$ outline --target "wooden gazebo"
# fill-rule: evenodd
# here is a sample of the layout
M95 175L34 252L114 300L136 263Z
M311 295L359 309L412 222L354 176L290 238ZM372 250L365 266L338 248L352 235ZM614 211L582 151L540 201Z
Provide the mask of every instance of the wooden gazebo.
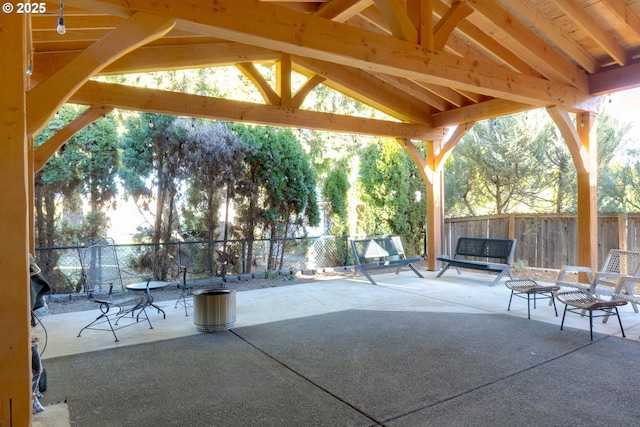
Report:
M578 251L580 264L597 268L596 152L595 117L602 109L602 95L640 85L640 0L262 0L66 0L62 2L5 2L0 17L0 118L0 238L0 425L29 425L31 421L31 389L28 252L33 251L33 175L75 132L116 108L257 123L394 137L419 167L426 186L429 268L435 269L435 258L441 250L442 198L442 168L447 155L474 122L535 108L545 108L560 130L573 156L578 182ZM118 85L90 80L96 76L223 65L236 65L257 87L265 101L258 104ZM306 94L321 83L388 114L396 120L372 120L300 109ZM66 102L90 106L82 115L36 150L32 139ZM257 63L276 64L277 82L272 87L256 68ZM291 86L292 70L307 77L306 83L294 92ZM412 141L426 141L427 156L421 155ZM446 127L455 128L446 141Z

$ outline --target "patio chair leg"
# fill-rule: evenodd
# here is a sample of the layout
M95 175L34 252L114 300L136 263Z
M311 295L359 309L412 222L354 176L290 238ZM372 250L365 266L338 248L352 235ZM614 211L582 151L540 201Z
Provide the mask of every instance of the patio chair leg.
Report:
M563 325L564 323L567 310L567 305L565 305L565 306L562 319L561 323L560 330L563 330Z
M528 315L528 319L530 319L530 293L527 293L527 301ZM534 305L535 303L535 295L534 297Z
M592 311L594 310L589 309L589 317L590 333L590 337L592 341L593 339L593 320Z
M619 324L621 331L623 337L626 337L621 321L617 307L613 306L615 307L613 307L616 313L617 319L618 317Z
M512 300L514 291L512 289L509 302L507 311L510 311L510 307Z

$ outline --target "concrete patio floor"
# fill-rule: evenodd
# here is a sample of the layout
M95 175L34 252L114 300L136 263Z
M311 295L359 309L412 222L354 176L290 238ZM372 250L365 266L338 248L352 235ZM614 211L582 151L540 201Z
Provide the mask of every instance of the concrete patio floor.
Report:
M378 287L360 278L353 280L344 278L236 293L236 322L232 332L201 334L193 324L193 315L185 316L183 308L174 309L174 301L162 301L157 304L167 312L166 320L154 311L149 311L154 328L150 330L144 322L118 331L119 342L115 342L110 332L84 331L80 338L77 331L100 313L96 310L49 316L42 319L49 335L43 359L44 366L48 368L49 388L41 402L48 408L34 417L34 426L68 426L74 418L72 401L60 402L73 394L70 390L60 390L51 367L71 356L94 352L101 358L135 350L130 346L153 345L166 340L167 349L173 343L179 347L182 343L216 336L215 352L229 344L226 340L241 341L264 353L253 357L267 355L289 370L301 375L323 364L317 359L310 365L302 364L296 368L296 361L308 353L293 356L297 348L286 350L276 346L280 339L285 346L287 338L277 334L290 328L289 336L301 333L294 341L305 343L305 328L322 328L327 346L315 349L314 353L328 352L322 361L332 360L332 353L339 353L341 323L346 330L355 326L351 323L364 323L354 336L342 337L346 351L355 337L363 337L371 333L378 345L369 355L374 372L384 383L393 382L407 374L407 385L411 378L425 373L411 372L431 350L422 348L419 343L429 339L422 337L416 342L408 323L435 325L440 317L411 317L424 313L462 315L447 318L437 342L442 351L456 337L447 337L447 324L469 322L466 328L472 336L466 338L470 346L479 345L479 349L493 345L499 348L508 347L510 338L494 331L472 332L477 323L493 324L489 319L498 319L497 328L516 328L525 346L528 333L553 335L556 344L561 339L562 350L548 356L545 364L588 347L593 343L609 343L608 336L622 338L618 323L614 318L604 325L600 319L594 319L594 341L590 342L588 319L572 314L567 314L564 331L558 331L564 306L558 304L558 318L547 300L538 301L537 308L531 310L531 320L527 320L527 305L524 299L514 298L511 309L507 311L510 292L502 283L492 287L493 275L450 272L435 280L435 272L423 272L425 280L408 271L398 274L383 274L375 276ZM512 373L496 373L496 378L478 378L478 383L462 384L462 379L446 381L460 382L458 391L451 391L453 397L438 397L431 403L408 402L421 393L421 383L411 384L417 391L402 398L409 406L399 409L403 402L388 408L382 403L390 398L375 400L377 386L354 393L352 381L328 380L325 387L307 378L328 378L341 362L336 358L336 365L327 365L322 373L309 373L304 384L305 388L311 383L324 400L328 394L331 403L318 409L319 425L337 425L334 405L347 407L341 425L435 425L445 419L438 411L457 400L462 400L482 383L499 387L502 381L518 372L540 367L540 361L528 366L529 361ZM394 378L384 378L384 373L374 367L377 360L384 360L382 353L388 345L406 349L406 353L417 354L415 363L408 364L394 373ZM640 349L640 317L629 305L621 308L620 312L627 339L620 339L621 345ZM392 334L407 339L394 344L383 342L388 336L380 337L368 329L382 330L397 322L403 326ZM263 419L258 425L290 425L284 412L281 420ZM458 420L480 419L474 409L465 404L467 415L462 414ZM220 413L220 419L208 425L228 425L238 414L226 418ZM497 414L494 419L496 426L509 419ZM259 405L249 419L261 420ZM186 425L184 419L177 419L165 425ZM398 390L390 396L402 396L403 384L397 384ZM235 388L259 387L255 384L234 384ZM442 353L441 358L454 360L457 356ZM35 335L42 335L42 327L35 327ZM304 344L312 348L318 340ZM440 391L446 388L446 382L437 387ZM171 370L176 367L164 366L159 369ZM526 356L545 352L541 349ZM264 363L256 358L251 364ZM505 364L499 357L493 362ZM335 341L336 349L327 348ZM352 373L343 373L343 378L348 378ZM508 340L488 344L492 340ZM607 370L606 365L594 369ZM640 394L630 399L636 402ZM447 377L445 365L442 375ZM493 315L484 318L476 315ZM206 425L194 422L190 425Z

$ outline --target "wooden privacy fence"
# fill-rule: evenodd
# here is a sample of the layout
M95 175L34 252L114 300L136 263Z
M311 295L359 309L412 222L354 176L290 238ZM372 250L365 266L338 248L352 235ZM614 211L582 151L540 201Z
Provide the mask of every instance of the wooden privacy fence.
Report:
M577 218L575 214L511 214L493 216L450 219L445 220L443 236L444 254L451 254L459 237L514 238L518 240L514 261L531 267L559 269L564 265L577 265ZM640 213L614 214L598 214L598 265L602 265L610 249L640 250Z

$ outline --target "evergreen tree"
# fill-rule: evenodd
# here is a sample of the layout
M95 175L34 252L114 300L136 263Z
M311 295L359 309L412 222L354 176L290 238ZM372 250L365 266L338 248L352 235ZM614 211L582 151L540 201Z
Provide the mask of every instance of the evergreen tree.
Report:
M155 279L166 279L169 265L167 248L159 245L171 240L173 232L178 229L179 220L176 203L181 185L185 181L187 174L185 158L185 145L184 130L175 124L176 117L156 114L144 113L130 117L126 124L126 132L122 138L123 164L120 174L127 196L131 196L142 212L148 214L148 221L151 226L148 231L153 248L151 262Z
M358 212L359 231L368 234L391 234L398 235L405 239L408 249L412 251L421 251L421 232L424 228L426 217L426 206L419 190L424 188L415 164L396 142L386 140L377 144L373 144L363 150L360 156L361 160L359 180L360 188L360 198L364 204Z

